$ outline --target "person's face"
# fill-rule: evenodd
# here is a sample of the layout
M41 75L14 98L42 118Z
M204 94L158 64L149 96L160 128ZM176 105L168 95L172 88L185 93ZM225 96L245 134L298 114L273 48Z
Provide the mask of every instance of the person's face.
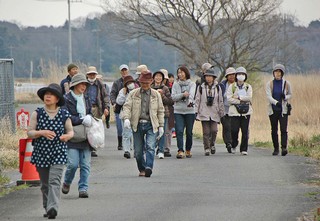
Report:
M140 82L141 88L144 90L149 90L151 87L151 83L153 82L144 83L146 82Z
M76 67L72 67L74 68L70 69L69 73L71 77L77 74L78 72L78 68Z
M234 83L235 81L235 74L230 74L228 75L227 76L227 81L230 83Z
M274 77L276 80L280 80L282 78L282 74L281 70L278 69L273 72L274 76Z
M121 70L121 74L123 78L124 77L128 75L129 75L129 73L128 69L124 68Z
M213 83L215 78L212 76L210 76L206 75L205 77L205 81L210 85Z
M169 77L169 83L173 83L175 79L173 78L175 77Z
M87 83L83 82L81 83L80 83L75 86L74 87L74 93L78 95L81 94L83 94L85 91L87 87Z
M88 75L87 73L87 77L90 79L95 79L97 74L93 73L89 73Z
M163 79L162 76L163 75L159 73L155 75L154 80L156 84L161 84Z
M55 105L59 102L59 98L53 93L48 91L44 94L44 100L43 98L45 105L49 106L51 105Z
M180 69L178 71L178 78L181 80L186 80L186 76L185 72Z

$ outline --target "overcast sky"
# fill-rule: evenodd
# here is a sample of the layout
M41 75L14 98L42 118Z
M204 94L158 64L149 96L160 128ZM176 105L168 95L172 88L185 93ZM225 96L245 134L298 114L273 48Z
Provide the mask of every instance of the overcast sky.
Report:
M17 23L24 26L32 26L36 27L44 25L49 26L61 26L68 18L68 7L67 0L0 0L0 20L3 21L3 20ZM306 26L311 22L309 21L320 19L320 0L284 0L282 6L282 12L293 14L297 17L300 22L297 24ZM97 13L101 13L105 12L99 7L101 0L71 0L71 20L80 17L85 17Z

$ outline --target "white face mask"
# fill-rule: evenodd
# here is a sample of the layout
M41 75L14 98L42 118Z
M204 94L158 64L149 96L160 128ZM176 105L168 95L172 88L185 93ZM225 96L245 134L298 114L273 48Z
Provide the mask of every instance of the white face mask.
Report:
M92 83L95 82L96 78L92 79L88 78L88 81Z
M134 83L131 83L127 85L127 88L130 90L134 89L135 87Z
M245 75L237 75L237 80L240 81L244 81L245 79Z

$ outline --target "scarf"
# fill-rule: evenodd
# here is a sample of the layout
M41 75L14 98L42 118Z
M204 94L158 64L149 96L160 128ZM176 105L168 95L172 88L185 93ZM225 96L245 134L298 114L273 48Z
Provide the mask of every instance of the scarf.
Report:
M86 110L84 101L84 97L83 94L77 95L71 90L71 93L72 95L75 99L77 103L76 109L79 114L81 118L85 116L86 114Z

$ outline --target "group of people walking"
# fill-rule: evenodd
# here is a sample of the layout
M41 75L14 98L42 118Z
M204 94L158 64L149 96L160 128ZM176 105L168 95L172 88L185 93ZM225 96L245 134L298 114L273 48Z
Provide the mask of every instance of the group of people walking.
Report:
M88 183L92 156L97 156L86 137L82 139L75 139L75 135L91 125L92 117L106 118L106 128L110 127L109 122L111 105L115 116L118 143L117 149L123 151L123 156L129 160L132 156L132 148L140 177L151 177L156 154L160 160L171 156L171 145L172 131L176 133L177 148L176 159L192 158L193 132L194 121L201 121L203 136L204 155L209 156L216 153L215 143L218 131L218 124L222 122L223 138L228 153L235 153L239 142L239 133L241 129L240 155L248 155L249 124L252 113L252 86L247 82L248 74L244 67L233 68L229 67L225 72L225 78L220 84L217 80L218 75L211 64L206 63L202 65L201 78L196 83L192 81L189 69L184 66L177 68L176 77L165 69L161 69L153 73L144 65L139 65L134 76L129 74L129 68L125 63L118 68L122 76L113 83L110 93L108 88L101 80L95 67L89 67L86 75L78 73L78 67L72 63L68 67L68 76L61 81L60 85L53 83L40 89L37 93L44 103L44 107L40 107L32 113L30 124L28 131L28 137L34 140L34 150L30 161L35 165L40 176L43 205L45 212L44 216L53 219L57 216L60 196L60 186L63 179L62 193L68 194L78 166L80 170L80 178L78 184L79 198L88 198ZM287 129L290 106L288 102L292 93L290 82L284 80L285 68L282 64L278 64L273 69L273 79L266 84L266 92L269 102L268 111L271 127L271 132L274 149L272 155L279 155L281 146L281 155L285 156L288 152L287 147ZM281 139L279 146L278 129L280 123ZM64 177L62 178L65 163L67 165Z

